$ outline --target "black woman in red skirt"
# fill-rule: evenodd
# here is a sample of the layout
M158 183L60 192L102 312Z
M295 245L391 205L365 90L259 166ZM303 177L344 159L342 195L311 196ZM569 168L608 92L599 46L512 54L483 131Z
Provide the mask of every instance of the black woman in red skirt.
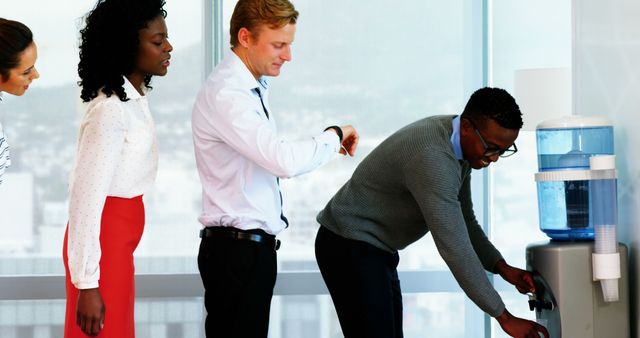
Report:
M70 179L69 221L64 240L63 255L66 272L67 301L64 338L95 336L105 338L133 338L135 334L134 309L134 273L133 254L142 236L145 217L142 195L152 187L157 173L157 151L155 127L147 100L151 77L166 75L172 48L168 36L165 20L164 0L99 0L95 8L87 14L81 34L79 71L82 100L87 104L80 126L76 159Z

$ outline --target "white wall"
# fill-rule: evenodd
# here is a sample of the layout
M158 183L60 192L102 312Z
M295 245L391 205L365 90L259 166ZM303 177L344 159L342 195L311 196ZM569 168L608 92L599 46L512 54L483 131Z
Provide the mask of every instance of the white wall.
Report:
M630 246L630 265L631 313L632 336L638 338L638 324L640 320L640 312L638 306L640 302L639 285L640 257L638 253L640 236L640 156L640 89L640 11L640 3L636 0L573 0L574 16L574 94L575 114L586 115L605 114L614 122L615 144L619 174L618 190L619 212L619 240Z

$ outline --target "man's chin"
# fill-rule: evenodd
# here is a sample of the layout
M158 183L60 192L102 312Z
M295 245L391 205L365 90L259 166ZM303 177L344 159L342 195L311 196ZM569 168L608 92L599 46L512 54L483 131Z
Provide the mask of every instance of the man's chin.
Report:
M481 162L483 161L475 161L477 162L470 163L471 168L476 170L483 169L489 166L488 165Z

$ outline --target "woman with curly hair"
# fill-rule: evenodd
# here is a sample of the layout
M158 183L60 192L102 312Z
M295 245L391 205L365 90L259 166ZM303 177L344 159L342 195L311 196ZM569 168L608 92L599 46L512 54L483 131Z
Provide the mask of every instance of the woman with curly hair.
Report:
M79 71L82 101L88 102L80 127L76 160L70 178L69 221L64 241L63 256L66 272L66 288L67 298L64 337L70 338L92 336L126 338L134 337L134 276L133 253L142 235L144 224L144 210L142 195L154 184L157 168L157 149L154 123L150 113L146 96L152 76L164 76L167 72L172 47L169 42L165 20L164 0L99 0L93 10L87 14L81 34Z
M2 99L2 93L6 92L13 95L20 96L24 94L33 80L38 78L39 74L35 67L35 62L37 58L37 50L31 30L23 24L16 21L0 18L0 102ZM10 164L10 160L9 147L4 135L2 126L0 123L0 185L2 182L2 177L5 170Z

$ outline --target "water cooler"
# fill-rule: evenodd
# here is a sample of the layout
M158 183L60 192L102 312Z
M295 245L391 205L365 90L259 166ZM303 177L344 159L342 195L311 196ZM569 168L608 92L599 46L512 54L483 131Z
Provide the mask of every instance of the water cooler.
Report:
M527 269L533 272L537 288L536 294L530 297L529 306L536 314L537 321L548 328L551 338L630 338L627 262L627 247L617 242L616 234L617 216L616 174L613 141L613 126L606 118L571 116L540 123L536 129L539 172L535 176L537 184L540 229L551 239L547 242L529 245L526 250Z

